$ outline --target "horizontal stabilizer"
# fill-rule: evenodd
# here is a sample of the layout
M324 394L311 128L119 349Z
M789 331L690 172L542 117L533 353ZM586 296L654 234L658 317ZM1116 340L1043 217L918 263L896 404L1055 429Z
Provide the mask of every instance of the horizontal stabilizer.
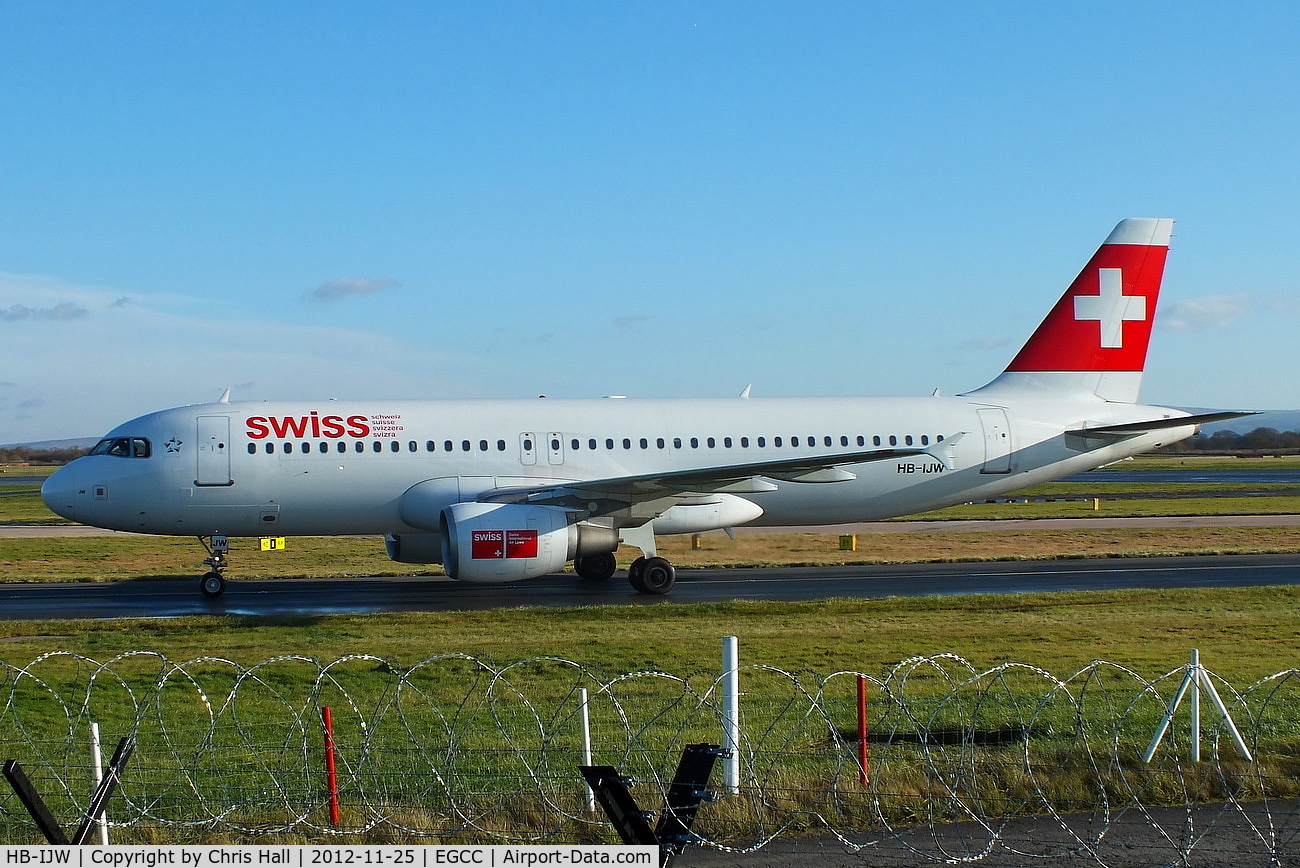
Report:
M1218 412L1135 422L1069 430L1065 434L1082 437L1122 437L1192 425L1199 425L1252 415L1257 415L1257 411L1223 411Z

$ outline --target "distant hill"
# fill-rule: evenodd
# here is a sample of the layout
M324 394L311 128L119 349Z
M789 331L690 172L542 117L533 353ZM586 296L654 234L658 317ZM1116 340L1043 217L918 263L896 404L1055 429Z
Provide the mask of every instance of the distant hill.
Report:
M1242 435L1258 428L1272 428L1282 432L1300 431L1300 410L1277 410L1275 411L1264 411L1259 414L1205 425L1202 429L1207 436L1220 431L1231 431Z
M24 448L39 451L62 449L89 449L95 445L100 438L91 437L87 438L77 438L9 444L0 444L0 449L15 449Z

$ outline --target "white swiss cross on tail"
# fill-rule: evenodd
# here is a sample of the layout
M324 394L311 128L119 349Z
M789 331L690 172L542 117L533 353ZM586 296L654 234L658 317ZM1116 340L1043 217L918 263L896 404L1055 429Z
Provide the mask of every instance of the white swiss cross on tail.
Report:
M1112 401L1136 402L1174 221L1166 219L1131 218L1120 222L1086 265L1002 375L979 392L1031 391L1071 395L1090 394Z
M1122 293L1123 270L1119 268L1099 268L1098 273L1101 294L1096 296L1074 295L1074 316L1077 321L1094 320L1100 324L1100 346L1104 348L1118 348L1123 346L1123 322L1128 321L1145 322L1147 308L1145 296L1127 296Z

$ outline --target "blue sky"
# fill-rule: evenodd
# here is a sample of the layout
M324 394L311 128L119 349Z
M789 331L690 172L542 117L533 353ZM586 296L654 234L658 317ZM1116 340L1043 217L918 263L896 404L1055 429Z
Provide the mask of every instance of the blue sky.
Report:
M332 3L0 2L0 443L98 435L122 420L162 407L214 399L229 385L236 399L733 395L752 382L755 396L954 393L995 377L1118 219L1134 215L1178 220L1142 398L1185 407L1300 407L1300 52L1300 5L1288 3Z

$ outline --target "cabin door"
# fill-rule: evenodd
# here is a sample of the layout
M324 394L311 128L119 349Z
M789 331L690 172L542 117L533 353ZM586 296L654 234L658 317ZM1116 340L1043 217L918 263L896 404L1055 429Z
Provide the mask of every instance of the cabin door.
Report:
M233 484L230 473L230 421L228 416L202 415L197 417L196 451L197 459L197 473L195 484L202 486L228 486Z
M1005 474L1011 472L1011 444L1008 417L1002 408L982 408L977 410L984 436L984 463L980 472L988 474Z

